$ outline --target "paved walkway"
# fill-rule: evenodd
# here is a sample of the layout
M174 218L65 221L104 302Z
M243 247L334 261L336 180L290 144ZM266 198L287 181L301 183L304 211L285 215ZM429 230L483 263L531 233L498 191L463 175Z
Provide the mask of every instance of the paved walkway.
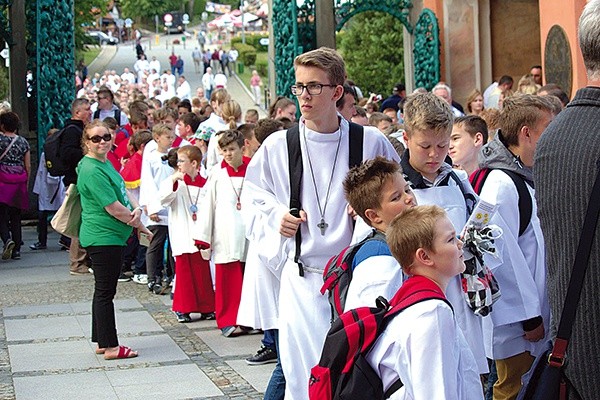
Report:
M184 75L192 88L193 95L197 87L201 86L202 73L195 73L192 55L196 42L190 37L186 42L186 49L182 44L172 45L172 40L181 39L181 35L160 35L158 45L156 44L154 36L150 37L144 36L142 42L148 61L154 56L160 61L162 70L170 68L168 58L173 50L176 55L181 55L184 62ZM114 70L120 75L125 67L133 71L133 65L136 60L135 46L131 43L126 43L116 46L105 46L97 58L89 65L89 72L91 76L96 72L103 73L105 69ZM254 104L252 95L248 88L244 85L235 74L228 78L227 90L231 94L232 98L240 103L243 113L250 108L258 109L261 118L266 116L265 111ZM215 46L207 46L213 50Z
M21 261L0 261L0 399L34 400L99 399L261 399L274 364L249 367L244 360L259 348L261 335L226 338L221 336L214 321L199 321L186 324L179 324L170 310L170 297L150 294L144 286L131 282L119 283L115 303L120 342L139 351L139 356L135 359L106 361L94 353L94 345L90 340L91 301L93 290L93 276L74 277L68 274L68 253L58 250L56 233L49 233L49 250L36 252L29 250L28 245L36 241L35 227L25 227Z

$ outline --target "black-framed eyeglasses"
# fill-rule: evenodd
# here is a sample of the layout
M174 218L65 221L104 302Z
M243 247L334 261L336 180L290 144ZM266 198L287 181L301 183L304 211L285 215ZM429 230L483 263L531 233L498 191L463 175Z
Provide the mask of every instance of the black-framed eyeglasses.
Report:
M309 95L321 95L323 87L335 87L339 85L327 84L312 83L307 85L303 85L299 84L291 86L291 93L296 96L301 96L305 88Z
M101 136L100 135L96 135L88 138L90 141L96 144L100 143L103 139L106 142L110 142L112 139L112 135L109 133L108 133Z

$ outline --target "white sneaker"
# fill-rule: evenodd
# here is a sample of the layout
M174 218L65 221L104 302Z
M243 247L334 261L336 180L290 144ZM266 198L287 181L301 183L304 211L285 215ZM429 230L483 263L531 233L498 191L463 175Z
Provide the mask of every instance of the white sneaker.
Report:
M148 282L148 276L145 274L135 274L132 279L135 283L142 284L147 284Z

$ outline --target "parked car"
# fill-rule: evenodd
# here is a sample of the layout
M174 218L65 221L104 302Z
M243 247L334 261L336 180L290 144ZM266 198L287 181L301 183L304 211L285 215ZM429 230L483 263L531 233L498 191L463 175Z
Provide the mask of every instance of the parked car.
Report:
M87 36L92 39L93 42L101 45L105 45L107 44L111 45L115 45L119 43L119 39L116 37L110 36L105 33L101 31L88 31Z

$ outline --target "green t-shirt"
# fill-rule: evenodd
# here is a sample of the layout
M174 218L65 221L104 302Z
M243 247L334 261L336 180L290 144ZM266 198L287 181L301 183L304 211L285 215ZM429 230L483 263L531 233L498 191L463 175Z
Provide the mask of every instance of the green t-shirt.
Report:
M109 161L104 162L88 157L83 157L77 168L77 187L80 193L82 209L82 221L79 240L82 246L125 246L128 238L132 232L132 228L109 214L104 208L116 201L131 209L124 182L122 178Z

